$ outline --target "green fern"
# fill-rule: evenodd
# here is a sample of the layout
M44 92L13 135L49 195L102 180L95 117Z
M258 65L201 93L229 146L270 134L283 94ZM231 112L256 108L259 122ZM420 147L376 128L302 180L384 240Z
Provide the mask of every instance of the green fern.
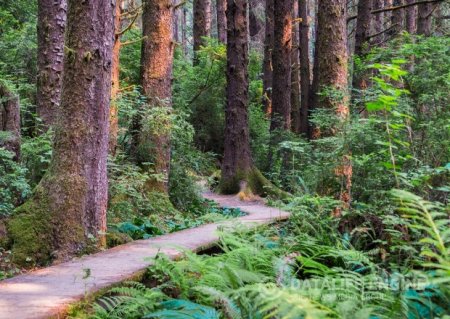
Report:
M135 282L127 282L124 286L113 288L108 292L109 296L105 296L99 299L93 306L95 312L91 319L131 319L140 318L143 313L154 311L157 305L163 300L167 298L163 293L156 289L150 289L144 286L143 284Z
M195 303L186 300L174 299L160 303L160 305L163 309L156 312L150 313L142 317L142 319L150 319L154 318L165 319L219 319L219 313L213 308Z
M233 319L243 319L242 314L240 309L237 303L225 292L216 289L212 287L204 286L199 286L192 288L196 291L201 295L206 297L208 301L213 303L217 305L221 309L224 314L226 318Z
M392 193L399 206L399 210L403 216L411 221L409 227L414 230L418 230L423 237L417 242L421 250L421 255L420 265L432 271L427 273L432 283L442 285L447 291L450 280L450 221L448 211L439 203L433 203L425 200L409 192L401 190L393 190Z

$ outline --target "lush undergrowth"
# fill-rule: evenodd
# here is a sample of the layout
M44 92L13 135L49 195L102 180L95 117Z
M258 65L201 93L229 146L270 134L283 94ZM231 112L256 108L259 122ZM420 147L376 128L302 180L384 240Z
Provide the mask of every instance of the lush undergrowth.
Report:
M309 139L294 133L287 133L280 137L281 142L272 149L272 163L268 162L270 139L269 128L270 122L263 109L261 54L251 51L249 65L249 126L252 154L256 166L270 181L293 195L282 202L269 198L269 203L293 212L290 222L252 232L238 231L223 234L218 255L197 255L187 252L184 259L175 262L159 255L143 283L132 283L112 290L93 304L86 304L71 315L76 318L366 318L448 318L450 263L449 259L450 127L450 41L448 37L416 37L403 34L363 58L355 57L352 73L367 77L367 87L361 91L353 90L348 121L340 121L333 110L316 107L310 119L321 138ZM151 177L157 180L163 178L137 163L133 153L133 122L146 102L138 87L140 70L140 44L137 40L124 47L121 58L121 91L116 102L119 109L118 151L108 162L109 193L108 212L108 245L113 246L129 241L172 232L225 218L240 216L241 211L222 209L201 199L197 176L210 177L211 184L217 183L223 150L226 48L213 39L198 52L198 64L194 66L179 50L175 54L173 84L173 111L155 108L145 114L150 126L166 122L170 129L171 157L168 195L147 191L145 183ZM19 0L13 7L23 6L20 15L8 26L0 20L2 31L0 45L0 77L21 99L22 131L21 160L15 163L12 153L0 147L0 279L21 273L12 262L6 222L28 198L47 170L52 154L52 131L39 135L34 100L36 71L35 2ZM338 214L334 214L344 183L342 161L344 156L351 162L351 203ZM342 99L342 93L325 89L320 94ZM131 30L124 40L141 37L138 30Z
M368 89L354 93L350 119L343 124L329 110L315 109L312 120L322 138L309 140L294 134L286 134L274 152L273 163L269 167L267 160L269 137L267 130L269 122L261 110L257 67L251 73L250 95L252 100L249 119L253 153L257 165L272 182L291 193L291 197L282 201L269 198L269 203L293 212L289 222L251 232L235 230L234 234L225 231L218 248L207 254L196 255L186 251L186 257L178 262L159 255L142 283L130 283L112 290L92 304L88 303L73 313L74 318L367 318L448 318L450 267L449 195L450 154L449 107L449 44L446 38L414 38L407 35L390 42L387 47L374 51L363 60L356 59L353 72L370 75ZM202 51L200 66L193 67L180 60L175 69L175 108L191 115L186 118L196 130L193 139L198 149L221 152L221 145L214 141L215 135L205 129L223 127L223 66L223 50L213 42ZM352 165L352 201L349 208L335 214L340 202L336 199L343 186L341 170L342 156L348 156ZM205 82L192 81L196 78L204 78ZM324 89L323 94L338 94ZM208 105L216 106L203 112ZM338 121L343 127L335 128ZM210 180L214 183L217 173Z
M449 224L443 205L428 202L410 193L396 190L391 193L392 204L397 207L392 217L396 219L395 224L382 223L383 232L390 235L388 248L383 241L370 238L377 231L368 222L350 232L342 225L348 218L337 219L331 216L334 202L317 197L301 197L284 207L292 212L292 218L288 222L250 232L235 227L232 234L225 229L217 250L209 255L187 252L182 260L172 261L163 255L156 256L142 283L129 283L111 290L92 304L86 304L72 311L71 318L119 318L124 319L147 318L373 318L438 318L448 314L449 296ZM422 230L429 236L425 240L421 235Z

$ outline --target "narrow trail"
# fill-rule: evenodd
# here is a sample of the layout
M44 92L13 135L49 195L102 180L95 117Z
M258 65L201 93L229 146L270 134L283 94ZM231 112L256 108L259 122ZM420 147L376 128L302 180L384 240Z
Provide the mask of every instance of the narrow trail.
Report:
M238 208L249 215L231 220L201 226L149 239L136 241L64 263L35 271L0 282L0 319L24 319L63 318L70 305L82 300L85 296L124 281L136 278L146 270L152 263L149 259L159 253L164 253L173 258L181 257L183 249L198 251L213 246L218 240L217 228L221 227L232 226L237 223L251 227L263 224L268 224L289 218L289 213L265 205L261 202L241 202L233 196L224 196L206 192L203 197L216 201L220 206Z

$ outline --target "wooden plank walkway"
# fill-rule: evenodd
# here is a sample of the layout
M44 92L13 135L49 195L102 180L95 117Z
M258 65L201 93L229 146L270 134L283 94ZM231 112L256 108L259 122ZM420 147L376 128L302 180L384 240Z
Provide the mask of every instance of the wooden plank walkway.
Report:
M0 319L19 319L64 318L66 311L70 305L79 301L85 296L124 281L134 278L143 272L151 263L148 258L153 257L159 252L164 253L173 258L181 257L180 248L195 251L210 247L218 241L218 236L216 230L220 227L232 226L237 223L253 227L257 225L273 223L278 220L283 220L289 218L289 213L266 206L260 202L242 202L231 196L224 196L207 193L203 197L216 201L220 206L239 208L248 215L232 220L202 226L145 240L139 240L98 253L8 279L0 282ZM87 270L91 275L83 280Z

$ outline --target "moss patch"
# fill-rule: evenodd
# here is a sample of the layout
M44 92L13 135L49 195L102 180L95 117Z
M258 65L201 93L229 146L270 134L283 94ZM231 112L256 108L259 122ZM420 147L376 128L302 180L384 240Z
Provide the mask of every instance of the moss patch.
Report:
M262 174L257 168L253 168L247 171L241 171L236 174L232 179L225 180L221 180L219 189L221 193L226 194L236 194L243 193L242 196L247 197L251 197L251 194L254 194L264 196L269 196L280 199L285 199L291 196L290 194L280 189L274 185L266 178Z
M12 250L13 260L16 264L29 267L38 264L42 264L50 261L50 257L52 252L52 243L49 211L47 202L43 198L43 190L38 186L34 197L18 208L15 214L8 222L8 232L12 245Z

